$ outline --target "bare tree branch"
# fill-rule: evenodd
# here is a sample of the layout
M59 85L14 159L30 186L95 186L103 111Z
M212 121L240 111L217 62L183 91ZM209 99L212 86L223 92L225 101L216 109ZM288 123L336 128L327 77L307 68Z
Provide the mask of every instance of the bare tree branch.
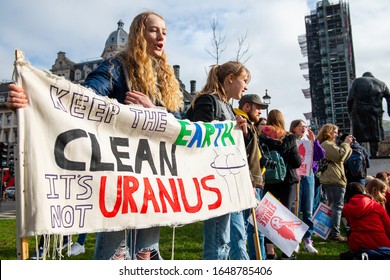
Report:
M211 40L211 42L212 50L206 49L205 50L206 52L216 60L216 64L218 64L222 53L226 50L226 45L224 45L225 39L226 39L226 35L222 36L221 35L217 30L218 25L218 21L217 19L213 19L210 25L213 33Z
M238 39L238 49L236 55L236 59L237 61L241 61L243 63L247 62L251 56L251 55L243 61L242 60L245 55L247 55L248 52L250 47L250 43L245 43L246 39L247 41L248 31L246 31L245 35L241 35ZM243 49L245 45L247 46L245 47L247 48Z
M222 36L218 31L218 19L212 19L210 24L212 31L212 37L210 41L211 49L204 49L216 62L216 64L219 64L221 55L226 49L225 38L226 40L226 35ZM238 39L238 48L236 54L236 61L239 61L245 63L252 57L248 53L250 48L250 44L246 42L248 37L248 31L246 31L245 35L241 35ZM245 56L247 58L244 60Z

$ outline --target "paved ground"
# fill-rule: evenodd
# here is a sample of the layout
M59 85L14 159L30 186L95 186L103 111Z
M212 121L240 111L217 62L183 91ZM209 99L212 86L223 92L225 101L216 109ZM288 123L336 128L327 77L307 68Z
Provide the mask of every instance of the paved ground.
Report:
M368 170L368 175L370 175L374 176L379 172L390 172L390 157L386 158L371 159L371 166Z
M16 214L16 202L12 200L8 199L5 201L1 201L0 204L0 219L8 219L15 218Z
M390 158L381 158L379 159L372 159L371 162L371 166L368 170L368 174L374 176L379 172L383 171L390 172ZM15 218L16 212L16 202L8 199L8 200L0 202L0 219L6 219Z

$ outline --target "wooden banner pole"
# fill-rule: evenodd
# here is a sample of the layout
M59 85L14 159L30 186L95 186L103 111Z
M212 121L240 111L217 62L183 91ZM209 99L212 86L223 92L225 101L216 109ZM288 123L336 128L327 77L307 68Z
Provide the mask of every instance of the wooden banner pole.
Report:
M253 235L255 248L256 254L256 259L258 260L262 260L262 255L261 250L260 241L258 233L257 221L256 218L255 209L253 208L251 209L253 220L254 231Z

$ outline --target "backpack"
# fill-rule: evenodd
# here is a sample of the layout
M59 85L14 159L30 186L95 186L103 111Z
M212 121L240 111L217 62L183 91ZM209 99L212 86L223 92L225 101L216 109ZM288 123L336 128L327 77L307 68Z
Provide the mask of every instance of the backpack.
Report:
M364 153L361 148L354 148L353 150L352 148L352 153L348 160L344 163L345 173L347 177L347 178L356 179L361 179L366 177L366 161Z
M275 184L279 183L284 182L285 177L287 172L285 163L283 158L277 151L273 150L270 151L266 145L264 145L263 154L264 152L263 156L272 160L276 162L277 163L275 167L276 168L271 168L267 167L265 172L264 175L264 180L265 184Z
M223 113L222 115L222 110L220 104L219 99L216 95L212 94L210 94L214 99L215 118L217 120L224 120ZM192 121L193 117L193 104L191 104L184 116L184 118L189 120ZM197 98L196 96L195 98ZM196 100L195 101L196 103Z

